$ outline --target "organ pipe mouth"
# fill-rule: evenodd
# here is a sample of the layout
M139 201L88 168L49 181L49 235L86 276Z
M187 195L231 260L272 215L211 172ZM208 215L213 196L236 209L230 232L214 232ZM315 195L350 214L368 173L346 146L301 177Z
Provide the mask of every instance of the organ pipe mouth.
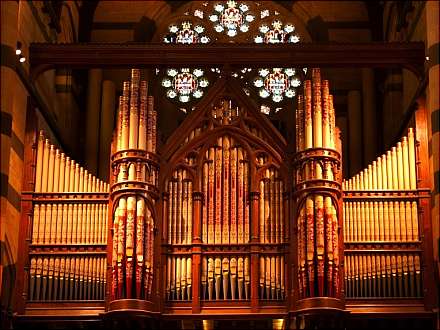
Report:
M283 330L284 328L284 319L273 319L272 322L272 329L275 330Z

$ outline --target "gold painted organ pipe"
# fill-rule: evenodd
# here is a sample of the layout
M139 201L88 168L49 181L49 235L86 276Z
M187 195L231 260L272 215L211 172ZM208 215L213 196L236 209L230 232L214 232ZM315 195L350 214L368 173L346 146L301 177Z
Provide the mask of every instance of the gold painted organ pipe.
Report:
M328 290L327 294L330 296L333 296L333 227L332 202L331 197L327 196L324 199L324 220L326 240L325 239L326 244L327 258L327 286Z
M417 189L416 165L415 148L415 139L414 132L413 128L409 128L408 133L408 151L409 167L410 189L413 190Z
M237 285L236 287L237 275L237 259L235 258L231 258L230 263L230 275L231 273L230 279L231 295L231 299L234 300L236 299L236 293Z
M269 169L266 169L266 173L264 183L265 191L264 208L265 220L264 218L265 225L265 229L264 242L266 243L270 243L271 241L271 226L273 226L271 214L272 206L270 203L271 195L270 178L269 180L270 174L270 173Z
M188 188L188 197L187 204L188 202L187 211L187 233L188 231L187 240L187 244L191 244L192 242L192 223L193 199L192 195L193 195L192 181L188 180L186 183Z
M175 279L176 295L176 299L179 300L181 295L181 259L182 258L178 257L176 259L176 275Z
M324 296L324 287L325 265L325 259L324 255L325 247L325 236L324 213L324 203L323 196L319 195L315 195L315 202L314 207L316 230L316 243L317 265L318 289L319 296Z
M170 244L175 244L176 242L176 230L177 232L176 223L177 212L176 214L177 206L177 191L176 193L177 186L174 178L172 178L169 182L169 189L170 193L169 200L169 241Z
M171 270L170 289L170 299L172 300L177 298L175 298L176 288L175 284L176 278L176 258L173 256L171 256Z
M311 82L310 80L306 80L304 84L305 100L305 110L304 114L305 114L304 118L305 130L305 149L308 149L313 147L313 140L312 117L312 97Z
M306 197L306 221L307 235L306 233L307 241L306 245L307 255L307 264L308 274L309 290L309 294L312 298L314 295L314 251L315 253L314 246L315 237L314 230L314 206L312 197Z
M405 253L402 258L402 270L403 274L402 277L403 281L404 295L405 297L409 297L410 295L410 290L408 280L409 280L408 257Z
M262 256L260 256L259 264L260 272L259 282L260 290L260 298L263 299L265 291L264 286L265 288L265 258Z
M177 196L176 217L176 243L178 244L182 244L182 219L182 202L183 198L182 193L182 170L178 170L177 173Z
M265 259L265 297L266 299L270 299L271 277L270 279L271 270L271 266L270 257L266 256Z
M38 136L37 149L36 171L35 172L35 192L41 192L42 190L42 186L43 164L43 160L45 149L45 140L44 136L43 131L40 131Z
M48 190L48 180L49 162L50 144L48 139L45 139L42 163L41 187L41 192L47 192Z
M144 216L145 212L145 201L143 197L138 197L136 201L136 263L135 267L136 281L136 297L139 299L141 296L141 285L143 276L144 254L144 247L145 231L144 224L145 220Z
M203 257L202 260L202 271L201 275L202 293L202 299L207 299L207 282L208 264L207 257Z
M241 148L238 148L237 156L238 166L238 177L237 184L238 194L237 209L238 207L237 214L237 227L238 225L237 235L238 237L237 242L240 244L245 243L244 230L244 182L246 179L244 177L244 168L243 153ZM260 235L261 238L261 232Z
M187 295L187 299L190 300L191 300L192 287L192 260L190 256L186 261L186 275Z
M138 93L139 89L140 73L138 69L133 69L131 72L130 96L129 113L129 146L128 144L129 149L136 149L138 146L138 133L139 135L138 126L138 122L139 118L138 113Z
M186 258L182 258L181 261L181 278L180 282L181 290L181 297L178 297L179 300L184 300L186 295L186 277L187 279L186 272Z
M222 244L229 244L229 230L230 232L229 223L229 204L230 194L229 190L230 172L229 156L230 150L230 142L229 137L225 136L222 141L223 173L222 183L223 193L223 199L222 203L223 207L222 214L223 214L222 219L222 227L221 231L222 233Z
M220 137L217 142L218 144L215 154L215 190L216 188L215 197L215 238L214 242L217 244L221 244L222 240L221 223L221 215L222 207L221 203L222 195L222 140Z
M120 218L119 216L120 212L119 210L119 206L116 206L114 214L113 225L113 231L112 254L112 290L111 294L113 299L114 300L118 298L118 281L123 280L118 277L118 259L119 255L118 251L119 241L119 222Z
M299 277L300 281L299 292L301 297L305 296L307 288L306 277L306 244L305 240L306 236L306 222L307 224L306 208L304 204L300 210L299 214L298 229L298 243L299 249L298 253L299 263Z
M229 259L227 258L223 258L222 263L222 274L223 294L223 299L228 299L228 293L229 289L228 285L230 273L229 270Z
M188 244L189 237L188 224L188 181L186 181L186 172L184 169L182 172L182 207L181 211L182 225L182 243L184 244Z
M409 290L410 297L414 297L416 296L415 279L414 266L415 266L414 262L414 258L412 254L409 254L408 257L408 261L409 275L408 273L409 279Z
M231 224L230 225L230 244L237 244L237 149L235 146L231 146L230 157L231 176L230 180L231 184L230 217Z
M244 260L244 280L245 288L244 286L245 292L245 299L250 299L250 264L249 257L245 257Z
M208 213L209 197L208 192L209 194L208 187L209 174L208 166L209 166L207 162L204 162L203 167L203 195L204 201L202 205L202 242L206 244L207 242L208 244Z
M265 183L264 179L260 180L259 187L260 185L259 208L260 228L260 242L264 243L265 241L265 190Z
M129 107L128 102L129 98L130 82L126 81L123 84L122 106L121 130L121 135L120 150L127 150L129 146L129 117L130 119Z
M297 151L301 151L304 150L304 142L305 144L304 137L304 97L302 93L301 92L299 96L298 94L298 104L296 114L297 114L296 123L296 127L297 137L296 141Z
M215 201L214 197L215 181L215 152L214 148L210 148L209 151L208 175L208 195L209 199L208 210L208 241L207 239L208 244L213 244L215 241L214 235L215 237L214 214L214 205Z
M238 296L240 300L243 299L244 295L244 262L242 257L239 257L237 261L237 270L238 276L237 274L238 279L237 283L238 289Z
M248 243L250 239L250 220L249 218L250 214L249 210L250 206L249 193L249 163L246 161L244 161L244 170L243 175L244 179L243 180L244 184L243 185L243 193L244 215L244 243ZM245 261L245 263L247 259L249 261L246 257Z
M273 255L270 259L270 298L272 299L276 299L276 267L275 258Z
M215 292L216 300L218 300L220 299L221 281L221 274L222 276L221 269L221 259L219 258L215 258L214 262L214 266L215 284Z
M147 134L147 98L147 89L148 89L146 81L141 81L140 90L140 96L139 119L139 131L138 144L138 148L142 150L147 150L147 140L146 142Z

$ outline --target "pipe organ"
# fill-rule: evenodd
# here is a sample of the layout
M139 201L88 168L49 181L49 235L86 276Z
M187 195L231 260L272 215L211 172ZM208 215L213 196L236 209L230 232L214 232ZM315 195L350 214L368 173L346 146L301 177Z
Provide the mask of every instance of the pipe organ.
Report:
M43 134L29 133L30 148L26 149L27 178L22 200L21 244L23 251L18 267L24 269L18 282L17 305L21 315L35 315L61 301L78 315L91 310L110 319L128 312L167 320L190 314L195 318L225 318L257 315L270 318L289 318L298 326L314 326L313 319L330 310L336 321L363 312L363 308L396 313L402 308L423 313L433 305L432 244L430 234L429 177L425 168L428 155L423 109L416 112L412 129L394 146L353 177L342 180L342 160L340 135L335 123L335 110L328 80L322 79L320 69L313 69L297 99L293 153L288 154L289 144L231 80L221 78L196 108L159 149L157 139L157 111L146 81L141 80L140 70L133 69L130 80L123 83L111 149L110 183L98 179L52 144Z

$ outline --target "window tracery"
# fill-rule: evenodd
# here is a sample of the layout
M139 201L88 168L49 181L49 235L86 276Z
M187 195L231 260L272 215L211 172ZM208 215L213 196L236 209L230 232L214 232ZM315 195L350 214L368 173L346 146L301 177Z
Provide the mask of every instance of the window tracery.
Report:
M216 42L245 42L261 44L272 44L295 43L300 42L300 37L294 25L288 17L263 1L256 2L229 0L228 1L196 2L184 12L184 20L181 24L174 23L168 26L168 32L162 40L167 43L194 45ZM261 111L265 114L276 113L284 108L282 104L294 98L297 94L296 90L299 86L308 69L290 68L260 68L256 69L246 68L229 73L234 77L244 82L244 92L249 96L253 95L261 100ZM167 74L162 81L162 85L166 90L166 95L168 99L187 104L187 103L203 97L205 90L213 79L219 78L223 71L218 68L212 69L192 71L188 68L166 70ZM202 75L194 74L202 71ZM209 80L205 73L209 73ZM170 71L174 75L169 75Z

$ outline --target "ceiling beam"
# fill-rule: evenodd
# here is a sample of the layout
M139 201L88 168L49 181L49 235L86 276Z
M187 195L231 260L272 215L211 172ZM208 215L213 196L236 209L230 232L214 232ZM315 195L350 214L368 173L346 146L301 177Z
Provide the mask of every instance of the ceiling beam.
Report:
M105 68L179 66L222 66L259 67L263 66L282 67L288 66L301 67L365 67L388 68L406 68L412 71L422 80L423 75L425 55L424 43L420 42L410 42L406 43L343 43L307 44L309 43L274 45L246 44L230 44L196 45L191 46L181 45L130 43L95 43L73 44L55 44L41 43L31 44L29 51L29 61L31 65L32 77L36 78L40 73L53 68L91 68L100 67Z

